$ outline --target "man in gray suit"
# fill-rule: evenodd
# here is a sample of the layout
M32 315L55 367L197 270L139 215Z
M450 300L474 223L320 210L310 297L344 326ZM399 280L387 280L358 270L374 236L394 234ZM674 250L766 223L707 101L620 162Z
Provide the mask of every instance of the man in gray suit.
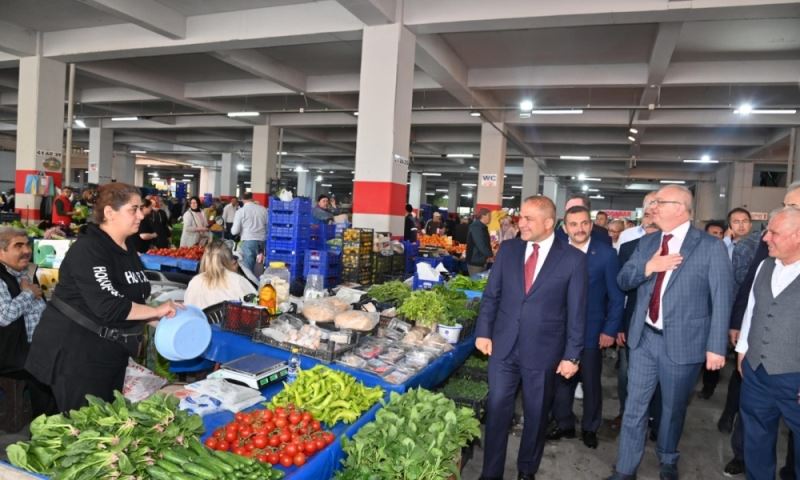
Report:
M733 297L732 271L725 247L720 241L691 226L692 194L687 188L671 184L658 191L653 202L654 221L662 231L642 237L636 250L617 276L621 290L637 289L637 302L628 332L630 359L628 378L628 394L622 424L616 470L609 480L633 480L644 452L648 406L656 388L660 384L662 399L662 412L657 443L661 480L678 480L678 447L689 399L703 363L710 370L720 370L724 365L728 339L728 325Z
M800 210L793 207L785 207L772 214L764 239L770 255L759 264L750 292L737 346L739 370L743 377L740 415L744 424L745 466L748 480L774 479L776 467L776 445L779 421L781 417L797 439L800 434L800 348L800 327L797 321L797 312L800 306ZM795 456L795 471L800 471L800 442L794 442Z

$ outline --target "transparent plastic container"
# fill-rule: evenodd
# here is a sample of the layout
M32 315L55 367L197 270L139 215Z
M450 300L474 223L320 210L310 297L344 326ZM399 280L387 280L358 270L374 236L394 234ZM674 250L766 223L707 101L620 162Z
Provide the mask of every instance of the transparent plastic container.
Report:
M279 262L275 261L269 263L268 267L260 277L259 289L268 284L272 286L275 290L278 305L288 301L291 281L290 272L286 267L284 262Z
M291 384L296 380L301 368L300 363L299 351L296 347L291 349L291 355L288 362L288 366L287 383Z

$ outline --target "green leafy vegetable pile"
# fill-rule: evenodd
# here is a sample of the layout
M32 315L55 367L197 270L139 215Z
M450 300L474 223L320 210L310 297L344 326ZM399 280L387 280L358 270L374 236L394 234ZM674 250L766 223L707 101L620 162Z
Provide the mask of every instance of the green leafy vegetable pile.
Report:
M399 306L411 294L411 290L405 283L395 280L372 286L368 291L368 293L371 297L380 302L391 302L395 303Z
M461 291L449 289L441 285L437 285L432 290L442 296L446 304L446 317L444 322L439 322L445 325L455 325L456 323L474 320L477 316L478 312L476 308L478 304L469 302L465 293Z
M449 398L454 399L460 399L472 401L479 401L484 399L488 394L489 388L487 383L483 381L478 381L462 378L451 378L442 389L442 393Z
M482 355L480 356L476 355L472 355L468 357L464 364L465 367L476 369L480 369L484 370L488 369L488 364L489 362L488 357Z
M347 457L343 460L344 470L337 473L336 480L360 480L364 479L399 480L412 479L443 480L455 476L460 478L457 462L461 449L468 445L470 441L480 435L479 422L474 418L472 410L456 406L454 402L441 394L431 392L420 388L401 395L393 392L390 401L377 413L375 421L364 426L354 435L352 440L343 439L343 447Z
M294 382L285 386L266 406L273 408L293 405L309 411L315 418L331 426L340 421L347 423L353 423L362 413L370 408L378 401L383 398L383 389L378 386L371 388L366 387L353 376L321 365L318 365L308 370L302 370Z
M417 325L431 327L439 323L443 323L447 321L447 313L448 305L444 298L437 292L433 290L418 290L411 293L398 310L398 313L407 319L415 321Z
M124 398L119 392L115 392L115 399L111 404L91 395L87 395L88 405L78 410L71 411L68 417L60 414L51 416L42 415L33 420L30 427L32 437L30 442L18 442L7 447L7 455L12 464L26 470L47 475L54 480L71 480L121 478L150 478L146 471L159 457L160 452L173 449L180 445L186 445L191 437L195 437L203 431L202 418L178 410L178 399L171 396L157 395L133 405Z
M484 278L477 280L473 280L469 277L464 275L458 275L448 283L448 287L452 289L468 290L473 291L484 291L488 279Z

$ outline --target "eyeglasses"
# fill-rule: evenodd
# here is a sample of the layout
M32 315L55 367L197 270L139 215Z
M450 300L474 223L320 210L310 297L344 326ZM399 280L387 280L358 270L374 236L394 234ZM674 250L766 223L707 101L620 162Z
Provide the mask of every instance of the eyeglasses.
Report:
M785 207L800 208L800 204L794 203L783 203L781 204Z
M681 204L683 203L679 201L661 200L653 200L647 204L651 207L654 206L662 206L666 204Z

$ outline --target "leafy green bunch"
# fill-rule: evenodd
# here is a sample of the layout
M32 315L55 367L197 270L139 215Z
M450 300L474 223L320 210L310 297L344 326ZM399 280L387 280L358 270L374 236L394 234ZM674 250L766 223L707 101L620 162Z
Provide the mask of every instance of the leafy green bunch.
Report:
M411 294L411 290L405 283L395 280L372 286L367 292L371 297L380 302L393 302L399 306Z
M464 275L457 275L448 283L448 287L452 289L468 290L473 291L482 291L484 290L488 280L487 278L482 278L478 280L473 280L469 277Z
M166 395L155 395L136 404L132 404L124 398L120 392L114 392L115 400L109 403L87 394L88 405L78 410L71 410L68 417L60 414L49 416L41 415L32 421L30 428L32 438L30 442L18 442L7 447L7 455L12 464L26 470L47 475L54 480L124 479L147 478L145 469L154 462L159 452L183 444L203 431L202 418L179 410L177 398Z
M480 425L470 409L457 406L443 395L419 388L400 395L393 391L389 402L377 413L375 421L364 426L353 436L352 440L342 439L343 447L347 457L343 460L344 470L337 473L336 480L360 480L364 479L401 480L411 479L442 480L452 477L461 478L457 463L461 449L480 434Z
M431 327L438 323L443 323L447 321L447 315L448 305L444 297L434 290L418 290L411 293L398 310L398 313L407 319L415 321L417 325Z

